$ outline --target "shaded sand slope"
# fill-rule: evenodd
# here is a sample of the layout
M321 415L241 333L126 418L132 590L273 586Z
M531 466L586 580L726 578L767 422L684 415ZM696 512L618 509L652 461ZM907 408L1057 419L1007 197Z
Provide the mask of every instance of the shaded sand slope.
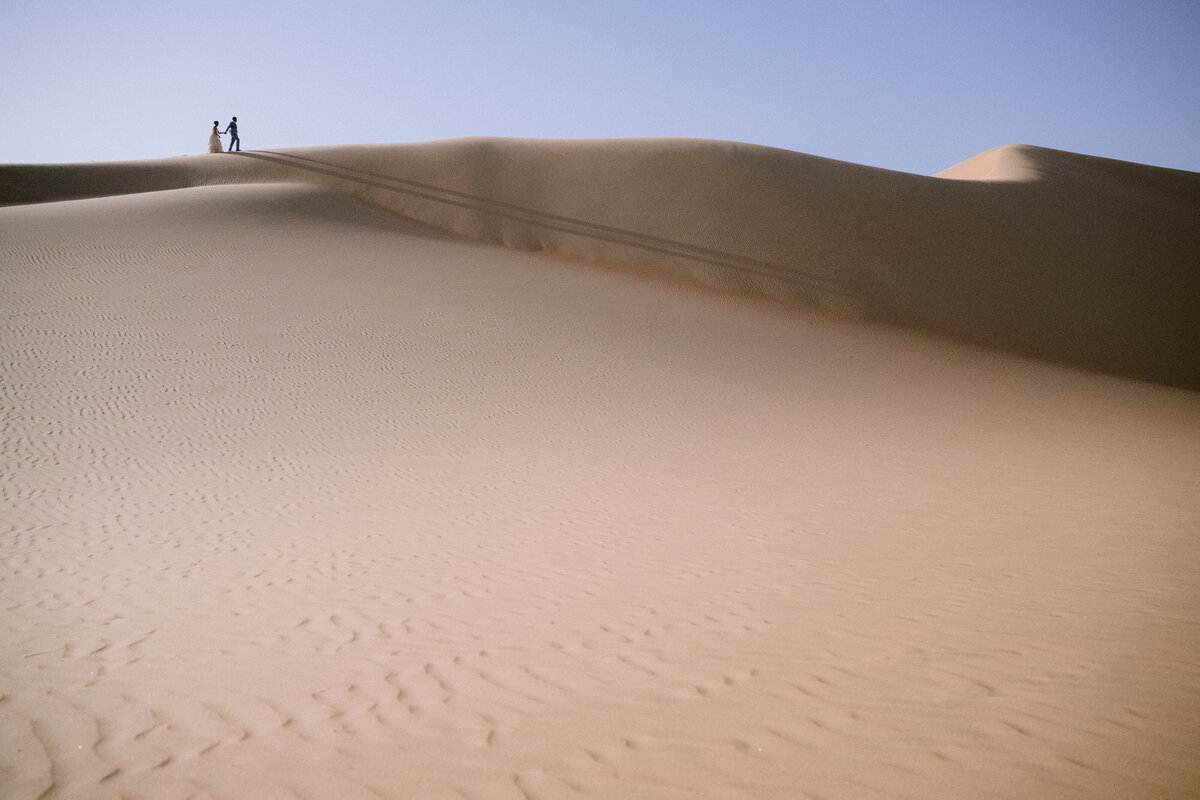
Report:
M1200 398L1185 391L1056 368L896 329L850 323L776 302L450 238L320 187L280 185L210 187L0 209L0 538L0 796L8 798L667 798L1188 798L1200 783L1200 553L1194 543L1200 511Z
M542 249L699 278L708 284L808 302L857 316L925 327L968 340L1123 374L1192 388L1200 382L1200 175L1024 146L998 148L934 177L915 176L758 146L695 140L599 140L565 141L470 139L417 144L310 148L115 164L0 168L0 196L11 202L226 182L286 180L315 182L466 237L528 249Z

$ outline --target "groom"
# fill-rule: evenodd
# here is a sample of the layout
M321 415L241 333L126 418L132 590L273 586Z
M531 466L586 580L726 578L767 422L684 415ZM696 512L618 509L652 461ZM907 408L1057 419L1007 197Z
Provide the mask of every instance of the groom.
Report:
M234 151L235 142L240 153L240 139L238 135L237 118L235 115L225 131L220 132L231 134L231 138L229 143L228 152Z

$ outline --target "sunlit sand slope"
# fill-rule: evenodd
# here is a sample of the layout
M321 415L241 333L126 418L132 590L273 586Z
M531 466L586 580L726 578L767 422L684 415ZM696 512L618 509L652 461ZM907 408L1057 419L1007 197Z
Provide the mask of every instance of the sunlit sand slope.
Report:
M1200 175L1024 146L1002 147L928 178L751 145L695 140L598 140L566 141L469 139L419 144L323 147L110 164L0 167L0 199L19 202L209 184L284 180L315 183L476 240L592 258L630 267L694 277L708 284L818 305L850 316L903 323L1022 353L1177 385L1200 385Z

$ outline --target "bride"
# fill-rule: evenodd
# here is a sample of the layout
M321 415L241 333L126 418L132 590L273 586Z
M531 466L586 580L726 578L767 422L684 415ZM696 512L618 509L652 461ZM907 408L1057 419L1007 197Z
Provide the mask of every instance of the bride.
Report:
M223 152L223 147L218 129L219 125L218 121L214 121L212 131L208 141L208 153L218 153Z

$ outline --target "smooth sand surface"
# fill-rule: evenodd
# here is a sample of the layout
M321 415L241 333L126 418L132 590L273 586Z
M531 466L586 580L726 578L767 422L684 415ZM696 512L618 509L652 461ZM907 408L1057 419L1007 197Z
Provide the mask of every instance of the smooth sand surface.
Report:
M737 145L669 142L580 144L593 160L558 159L577 145L473 141L92 165L0 168L5 199L92 198L0 207L0 632L0 796L7 798L1192 798L1200 784L1200 394L1186 390L1196 354L1162 356L1160 336L1195 313L1187 271L1194 176L1037 149L1003 148L929 179ZM1063 307L1058 350L1045 320L1068 286L1108 309L1120 290L1133 343L1108 372L1154 374L1157 384L1083 369L1104 349L1070 337L1106 330L1091 313ZM1141 248L1135 271L1155 277L1152 309L1130 294L1118 255L1084 277L1069 250L1097 254L1105 243ZM1024 257L1047 279L1003 289L1029 311L980 309L970 291ZM652 188L696 161L716 177L682 199L606 196L618 182ZM1041 191L1062 201L1038 241L986 239L985 231L1022 222ZM957 220L940 244L923 238L920 208ZM957 264L974 277L936 293L924 280ZM1099 209L1161 209L1111 226ZM891 238L899 267L872 263ZM974 211L939 194L986 197ZM554 177L520 168L546 155ZM322 173L283 162L337 163ZM1044 238L1060 227L1070 249Z

